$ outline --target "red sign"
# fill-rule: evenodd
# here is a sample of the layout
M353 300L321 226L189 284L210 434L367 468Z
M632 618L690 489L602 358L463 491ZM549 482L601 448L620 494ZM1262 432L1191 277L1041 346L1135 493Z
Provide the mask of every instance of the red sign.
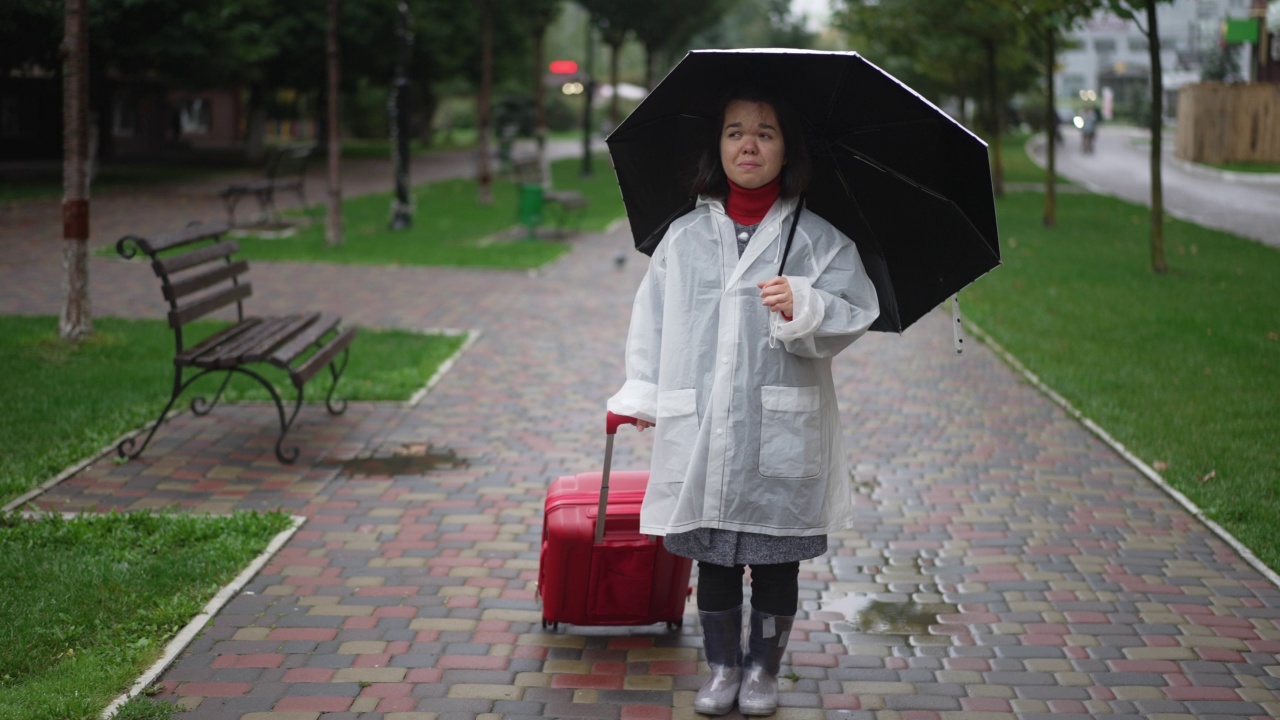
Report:
M556 74L573 74L578 72L578 66L577 62L570 60L557 60L551 62L549 68L551 73Z

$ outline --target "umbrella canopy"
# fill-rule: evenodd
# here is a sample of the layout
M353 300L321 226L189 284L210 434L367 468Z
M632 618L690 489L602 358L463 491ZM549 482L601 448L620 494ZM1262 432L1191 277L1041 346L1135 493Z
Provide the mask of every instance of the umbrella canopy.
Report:
M800 117L810 143L814 175L805 196L805 206L839 228L854 241L878 293L882 313L871 329L899 332L1001 262L986 144L923 97L856 53L755 49L690 52L607 139L637 249L651 255L670 222L694 206L689 193L699 155L715 131L724 90L733 87L763 87L790 103Z

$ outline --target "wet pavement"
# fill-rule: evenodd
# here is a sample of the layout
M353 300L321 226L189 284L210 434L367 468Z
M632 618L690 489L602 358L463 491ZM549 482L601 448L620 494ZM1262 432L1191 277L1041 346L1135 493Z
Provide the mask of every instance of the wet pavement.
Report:
M1174 156L1175 130L1168 130L1163 138L1161 174L1164 202L1169 215L1208 227L1226 231L1280 248L1280 174L1254 175L1243 173L1226 173L1182 161ZM1142 205L1150 206L1150 131L1133 127L1104 124L1099 126L1095 153L1087 155L1080 150L1079 133L1064 126L1064 142L1054 160L1058 174L1081 184L1092 191L1117 197ZM1033 159L1044 167L1043 141L1038 138L1029 143Z
M356 403L340 418L305 407L291 436L303 449L296 465L282 466L273 457L275 421L268 405L221 406L204 418L183 415L163 426L143 458L123 465L101 458L37 498L36 505L58 511L177 507L194 513L282 507L308 521L161 676L160 698L179 704L181 719L321 720L445 720L455 718L597 718L608 720L690 718L700 670L700 633L692 605L682 628L542 628L536 588L544 493L552 478L600 466L604 401L624 379L622 351L631 300L646 263L639 255L619 269L613 260L631 241L622 228L574 238L574 251L536 273L255 262L255 313L324 308L362 325L411 329L448 328L479 333L444 376L416 403ZM784 662L780 718L887 720L1125 717L1162 719L1280 717L1280 589L1131 464L980 343L955 356L948 316L935 313L901 335L868 334L835 361L836 385L856 489L857 528L832 536L828 553L801 566L801 609ZM160 316L158 292L146 266L93 258L93 308L98 315ZM57 264L43 260L28 270L1 263L0 313L57 313ZM177 223L188 208L139 194L102 219L104 239L116 234L114 222ZM5 256L46 254L45 229L5 227ZM614 467L645 467L650 436L623 430Z

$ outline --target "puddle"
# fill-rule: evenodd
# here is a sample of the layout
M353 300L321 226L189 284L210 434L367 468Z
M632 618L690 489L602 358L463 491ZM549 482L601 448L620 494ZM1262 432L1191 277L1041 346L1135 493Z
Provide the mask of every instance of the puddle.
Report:
M355 458L337 463L341 474L349 477L422 475L438 469L452 469L469 467L468 459L458 457L453 451L446 448L436 448L424 443L412 443L393 448L390 454L381 454L371 457Z
M940 603L922 605L913 601L901 602L890 602L878 600L869 595L852 594L841 597L824 599L819 602L818 611L837 614L847 619L847 622L836 621L831 624L832 631L839 633L855 633L876 635L923 636L929 635L929 627L939 624L937 616L956 612L956 605Z

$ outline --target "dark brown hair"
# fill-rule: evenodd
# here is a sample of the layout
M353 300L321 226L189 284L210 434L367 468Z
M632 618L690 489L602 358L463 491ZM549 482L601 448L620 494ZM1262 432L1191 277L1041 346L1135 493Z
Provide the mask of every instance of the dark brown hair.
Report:
M760 102L771 106L777 116L785 148L785 163L780 174L780 196L784 198L796 197L807 189L811 175L811 163L805 130L797 113L777 95L763 88L748 87L737 89L726 94L721 101L714 126L708 135L708 140L698 160L697 169L691 188L692 196L704 195L723 200L728 196L729 182L723 168L720 152L721 134L728 105L735 101Z

